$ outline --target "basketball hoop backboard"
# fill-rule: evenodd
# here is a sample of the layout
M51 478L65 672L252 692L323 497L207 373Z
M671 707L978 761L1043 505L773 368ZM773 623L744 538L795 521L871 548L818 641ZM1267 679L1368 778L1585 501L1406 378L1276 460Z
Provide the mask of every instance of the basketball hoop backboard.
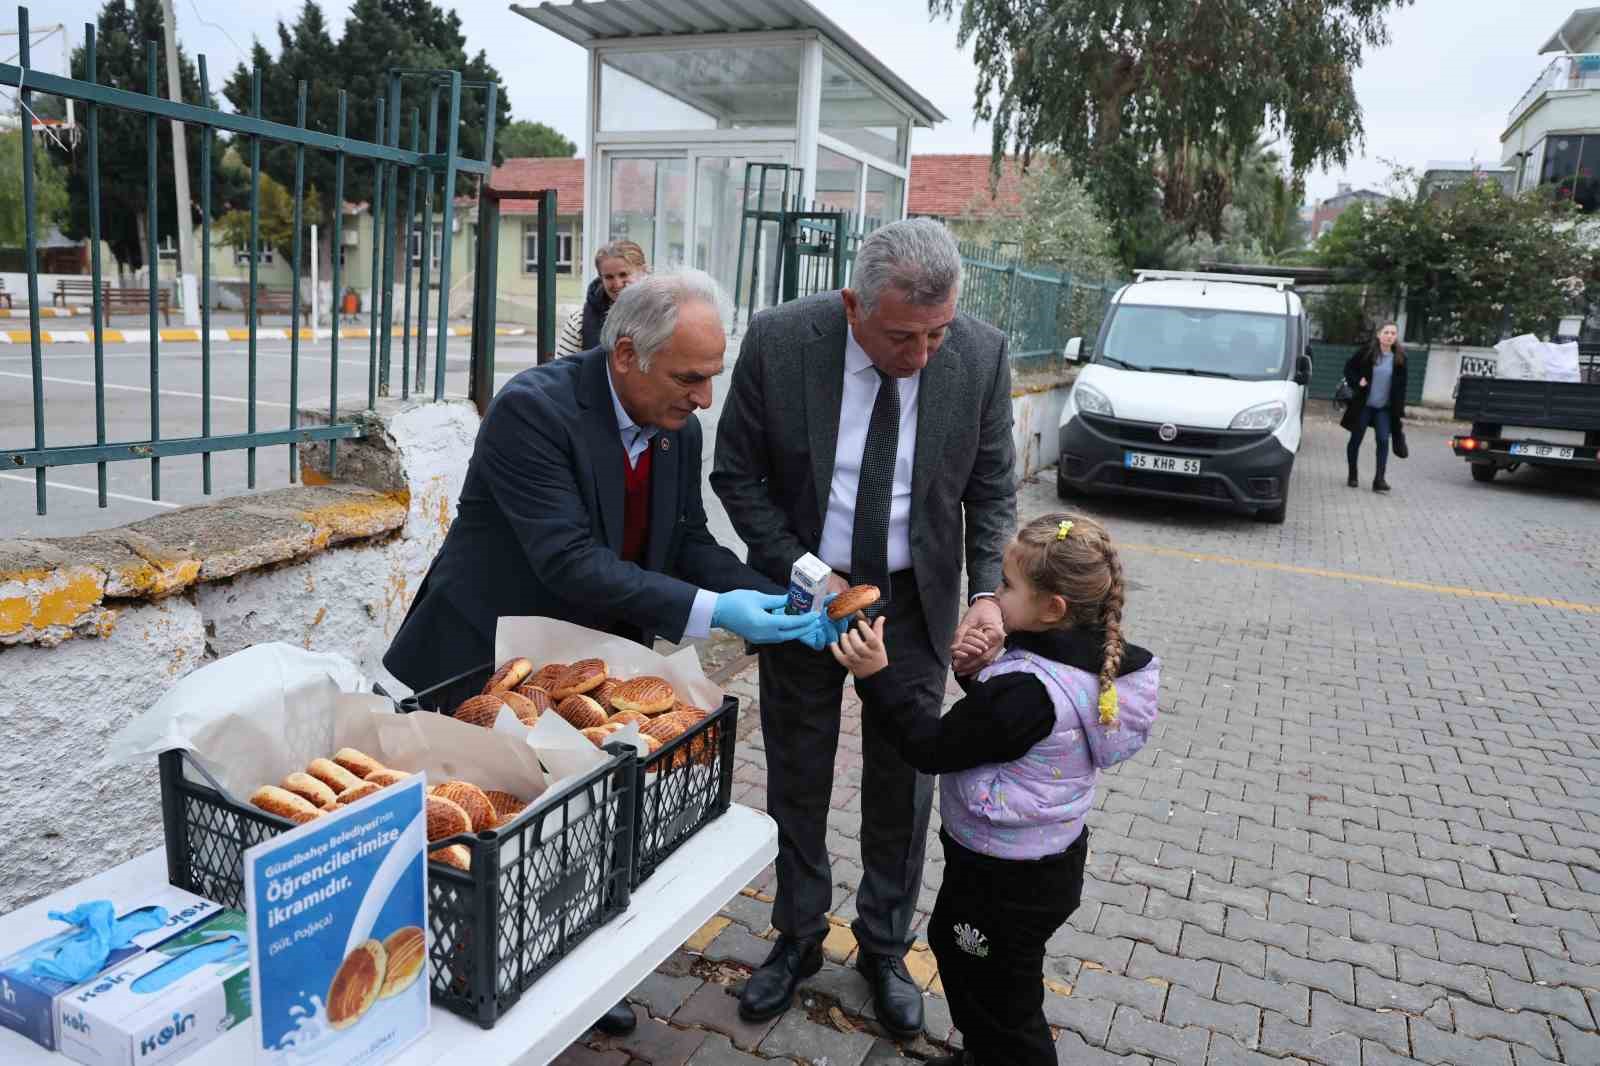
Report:
M71 36L66 25L32 26L29 31L29 69L65 77L71 74ZM32 99L32 114L26 117L33 132L65 142L76 143L78 132L76 117L76 101L36 92ZM0 54L6 63L18 63L21 51L17 28L0 28ZM8 126L15 129L20 123L18 94L16 85L0 85L0 106L10 113Z

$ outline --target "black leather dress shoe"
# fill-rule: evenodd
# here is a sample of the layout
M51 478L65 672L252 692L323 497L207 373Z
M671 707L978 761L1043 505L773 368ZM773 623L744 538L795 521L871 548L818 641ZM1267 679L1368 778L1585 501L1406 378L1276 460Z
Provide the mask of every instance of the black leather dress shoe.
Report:
M857 967L873 986L875 1008L879 1022L896 1037L911 1038L920 1033L924 1025L924 1008L922 994L911 978L902 957L861 951L858 956Z
M607 1035L625 1035L634 1031L637 1022L633 1006L623 1000L607 1010L595 1024L593 1028Z
M782 935L765 962L752 974L740 996L739 1015L747 1021L756 1022L769 1020L787 1010L791 1004L799 981L816 973L822 968L821 938L798 939Z

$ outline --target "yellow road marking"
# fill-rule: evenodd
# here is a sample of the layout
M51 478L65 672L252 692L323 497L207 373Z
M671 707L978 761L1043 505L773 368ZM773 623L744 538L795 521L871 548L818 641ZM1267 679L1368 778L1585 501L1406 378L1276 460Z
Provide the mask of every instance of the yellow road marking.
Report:
M1246 559L1208 553L1201 553L1151 545L1123 543L1119 548L1131 552L1307 576L1319 577L1462 598L1486 600L1516 605L1537 606L1585 614L1600 615L1600 605L1550 598L1423 582L1261 560Z

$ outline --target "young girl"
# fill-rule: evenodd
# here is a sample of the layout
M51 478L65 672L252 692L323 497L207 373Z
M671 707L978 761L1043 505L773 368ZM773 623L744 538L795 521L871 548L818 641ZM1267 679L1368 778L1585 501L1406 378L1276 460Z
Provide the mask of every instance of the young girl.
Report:
M997 601L1008 637L1003 651L972 680L959 679L968 694L941 718L927 719L882 693L903 758L921 771L941 774L940 804L946 868L927 934L965 1051L927 1066L1054 1066L1057 1060L1043 1009L1043 962L1046 942L1079 905L1088 846L1084 819L1092 805L1098 771L1129 758L1145 744L1156 715L1159 662L1147 651L1125 643L1121 628L1124 586L1120 561L1104 527L1083 516L1055 514L1030 522L1007 549ZM833 646L834 656L854 674L862 691L879 684L888 659L881 616L870 628L862 621Z

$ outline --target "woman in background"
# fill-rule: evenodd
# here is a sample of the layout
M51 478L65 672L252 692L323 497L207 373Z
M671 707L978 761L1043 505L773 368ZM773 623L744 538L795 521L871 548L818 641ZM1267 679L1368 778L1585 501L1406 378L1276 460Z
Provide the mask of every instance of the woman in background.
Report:
M633 241L621 240L607 243L596 252L595 263L598 276L588 286L583 304L566 320L556 345L555 354L558 358L598 347L601 328L614 301L628 285L646 275L649 271L642 248Z
M1385 478L1391 438L1403 441L1403 419L1408 385L1405 350L1398 340L1398 328L1393 322L1383 324L1374 337L1351 357L1344 369L1344 377L1353 394L1340 424L1350 433L1347 451L1349 487L1359 487L1358 462L1360 448L1368 428L1375 429L1377 455L1373 491L1385 494L1391 490ZM1404 450L1397 447L1397 453L1404 457Z

